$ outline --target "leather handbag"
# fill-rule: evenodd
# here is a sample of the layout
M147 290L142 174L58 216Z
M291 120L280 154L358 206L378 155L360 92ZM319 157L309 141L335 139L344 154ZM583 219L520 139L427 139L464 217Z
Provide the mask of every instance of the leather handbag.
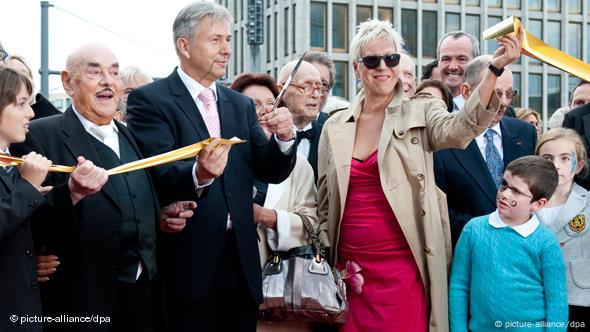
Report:
M313 245L297 247L285 252L275 252L271 254L263 269L262 281L263 301L259 308L260 318L266 320L294 320L327 323L345 323L348 312L348 304L346 300L346 288L338 270L331 268L325 258L324 252L319 239L319 229L316 233L308 217L301 215L300 216Z

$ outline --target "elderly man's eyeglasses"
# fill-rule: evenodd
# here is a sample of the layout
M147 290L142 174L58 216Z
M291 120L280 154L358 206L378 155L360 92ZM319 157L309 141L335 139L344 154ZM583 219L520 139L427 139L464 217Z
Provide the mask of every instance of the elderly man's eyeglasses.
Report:
M518 91L517 89L510 89L503 92L499 90L496 90L496 92L499 98L503 97L501 96L504 95L505 95L506 99L511 99L517 95Z
M388 68L392 68L398 65L400 61L400 54L388 54L381 56L366 56L360 59L360 60L367 69L375 69L379 67L382 59Z
M0 49L0 61L3 61L8 57L8 53L4 50Z
M322 96L327 93L324 86L320 84L321 85L317 85L309 84L299 85L294 83L290 83L290 86L292 86L300 89L304 91L306 95L310 95L315 94L319 96Z
M534 196L530 195L524 193L518 189L514 187L508 186L508 185L504 180L499 187L499 189L498 187L499 192L503 192L508 189L515 195L518 196L522 196L527 197L532 199L533 197Z

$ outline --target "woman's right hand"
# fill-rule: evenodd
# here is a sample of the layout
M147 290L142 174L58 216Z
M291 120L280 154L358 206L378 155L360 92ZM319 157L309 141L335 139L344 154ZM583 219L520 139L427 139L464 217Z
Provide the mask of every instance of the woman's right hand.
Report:
M45 179L52 162L43 156L34 152L32 152L22 157L23 162L19 169L21 177L28 181L32 185L39 190L41 189L41 185Z

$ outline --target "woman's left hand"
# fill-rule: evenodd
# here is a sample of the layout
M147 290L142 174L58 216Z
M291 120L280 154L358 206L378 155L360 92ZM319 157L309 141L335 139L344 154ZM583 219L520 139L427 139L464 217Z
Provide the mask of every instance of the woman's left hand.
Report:
M522 43L524 32L522 26L519 31L518 36L513 33L496 38L500 45L494 54L492 60L492 65L498 68L503 68L511 63L520 57L521 53Z

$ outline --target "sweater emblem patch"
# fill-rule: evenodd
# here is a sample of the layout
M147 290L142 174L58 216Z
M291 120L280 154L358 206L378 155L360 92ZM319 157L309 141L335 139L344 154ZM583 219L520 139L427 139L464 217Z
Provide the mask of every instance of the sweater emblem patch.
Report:
M577 233L581 233L585 228L586 227L585 218L583 214L580 214L575 217L569 222L569 228L573 231Z

